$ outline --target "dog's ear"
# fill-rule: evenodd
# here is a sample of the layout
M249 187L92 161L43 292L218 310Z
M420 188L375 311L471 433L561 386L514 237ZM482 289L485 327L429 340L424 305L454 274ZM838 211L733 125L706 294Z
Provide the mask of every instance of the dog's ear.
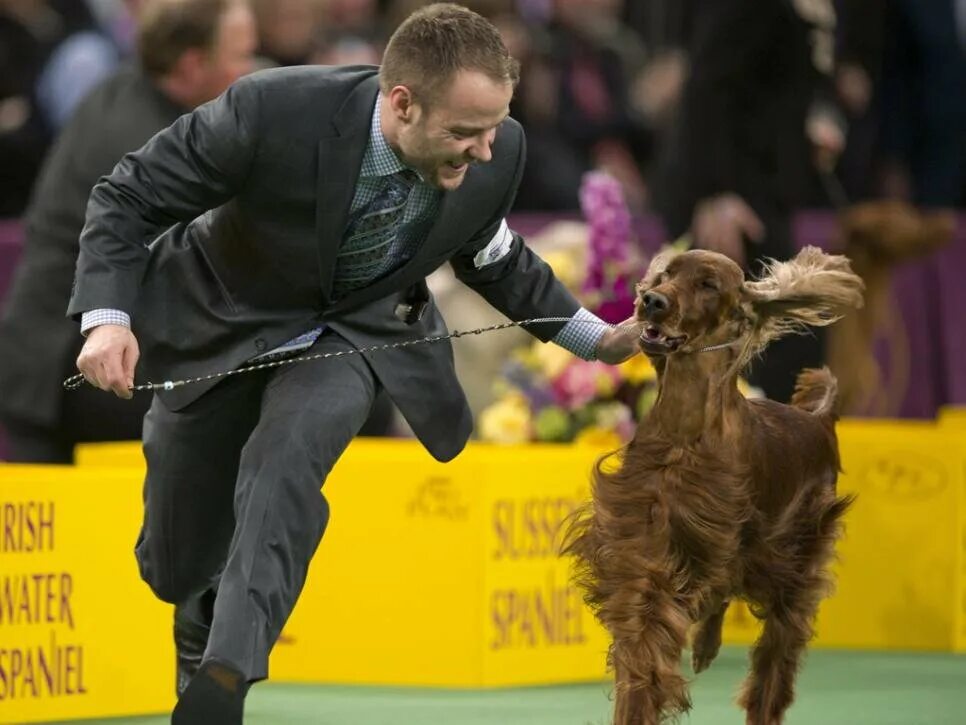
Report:
M847 256L826 254L816 247L805 247L793 260L786 262L771 261L767 265L764 273L758 280L745 282L743 289L744 306L753 325L759 347L789 332L801 331L805 326L826 326L841 318L849 309L862 307L864 285L860 277L853 273Z

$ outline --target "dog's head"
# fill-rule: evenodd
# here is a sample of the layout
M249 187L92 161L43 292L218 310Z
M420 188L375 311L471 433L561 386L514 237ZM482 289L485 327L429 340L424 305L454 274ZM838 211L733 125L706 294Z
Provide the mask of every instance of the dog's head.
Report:
M840 216L840 228L844 241L845 251L860 270L860 262L892 265L931 253L949 242L953 237L956 221L955 216L949 209L923 212L906 203L892 200L883 200L853 205Z
M704 250L661 253L653 259L644 278L636 287L636 317L645 324L641 339L642 350L651 358L694 353L708 347L733 343L742 364L776 338L809 325L822 326L833 323L849 309L861 306L863 283L851 270L847 257L826 254L814 247L806 247L790 262L770 262L760 280L746 281L740 267L724 255Z

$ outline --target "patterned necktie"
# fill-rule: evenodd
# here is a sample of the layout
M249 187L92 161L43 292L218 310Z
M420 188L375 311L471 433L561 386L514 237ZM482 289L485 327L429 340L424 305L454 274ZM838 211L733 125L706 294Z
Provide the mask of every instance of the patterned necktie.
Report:
M350 221L336 260L333 290L336 297L344 296L348 292L363 287L397 267L410 256L412 251L401 237L400 233L405 209L411 192L417 178L415 172L404 170L390 176L381 192Z

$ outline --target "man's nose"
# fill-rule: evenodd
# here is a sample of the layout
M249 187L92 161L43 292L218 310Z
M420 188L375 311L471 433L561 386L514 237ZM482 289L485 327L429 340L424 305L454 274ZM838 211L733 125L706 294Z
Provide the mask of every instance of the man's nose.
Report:
M644 294L643 298L645 314L649 320L657 321L665 316L670 306L670 302L666 296L660 293L653 291L649 291Z
M490 131L478 138L474 144L470 147L469 152L474 161L485 163L492 159L492 151L491 147L495 137L495 131Z

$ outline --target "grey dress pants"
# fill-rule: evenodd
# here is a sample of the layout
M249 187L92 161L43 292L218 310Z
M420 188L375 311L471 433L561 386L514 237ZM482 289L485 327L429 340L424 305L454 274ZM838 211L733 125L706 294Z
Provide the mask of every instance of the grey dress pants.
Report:
M267 678L269 654L301 592L311 560L327 525L330 510L321 488L331 468L368 417L380 385L361 354L292 364L229 378L185 408L173 413L156 397L145 419L144 439L147 473L144 488L144 521L135 551L142 576L160 599L178 605L207 590L217 579L217 594L205 657L235 666L251 681ZM352 347L333 331L325 332L309 352L334 352Z

